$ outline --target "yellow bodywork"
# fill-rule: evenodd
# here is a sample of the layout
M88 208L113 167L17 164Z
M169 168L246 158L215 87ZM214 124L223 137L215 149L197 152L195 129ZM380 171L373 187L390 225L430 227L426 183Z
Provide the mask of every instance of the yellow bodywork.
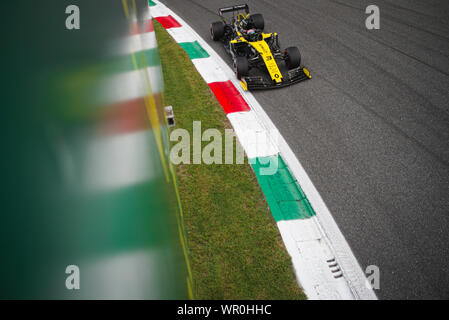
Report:
M309 70L304 67L303 70L304 74L306 74L306 75L310 80L312 77L310 73Z
M272 79L277 83L281 83L283 78L281 71L280 71L276 61L272 54L270 48L265 40L265 39L270 37L274 34L266 34L262 33L263 39L264 40L252 42L248 41L238 32L239 38L240 39L232 40L231 43L236 43L245 42L250 44L256 51L260 53L264 61L268 71Z
M248 89L248 86L245 80L243 78L240 82L241 85L244 90L245 91L249 90Z

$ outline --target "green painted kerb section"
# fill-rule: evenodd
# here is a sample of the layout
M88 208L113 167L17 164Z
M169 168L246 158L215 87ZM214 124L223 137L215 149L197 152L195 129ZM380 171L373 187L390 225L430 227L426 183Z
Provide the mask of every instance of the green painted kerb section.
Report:
M190 58L190 59L194 59L205 58L210 57L210 56L204 48L200 45L198 41L194 41L196 42L190 42L180 43L180 45L188 54Z
M148 1L149 3L150 8L152 6L156 6L156 2L155 4L154 2L150 0Z
M281 156L275 156L251 159L251 164L256 174L257 178L265 196L274 218L276 222L288 220L308 219L316 215L306 196L299 185L297 180L293 177Z

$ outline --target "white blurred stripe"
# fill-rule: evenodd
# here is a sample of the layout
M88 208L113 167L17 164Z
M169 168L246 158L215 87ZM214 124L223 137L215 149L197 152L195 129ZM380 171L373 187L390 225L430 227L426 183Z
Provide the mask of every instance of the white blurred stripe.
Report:
M149 50L157 48L157 41L156 36L154 32L149 32L140 35L141 41L140 47L136 42L136 44L133 48L133 52L137 52Z
M129 71L110 76L104 79L104 80L100 87L100 99L99 104L106 105L114 104L127 101L145 97L154 94L161 93L163 90L163 83L162 70L160 66L153 66L145 69ZM147 79L149 79L151 86L151 91L147 84Z
M122 56L129 55L132 53L136 53L157 48L157 40L154 32L145 33L129 36L117 42L111 50L112 53L116 56Z
M154 151L151 142L153 138L152 133L149 129L145 131L141 131L98 138L90 142L87 147L83 173L83 181L87 189L93 191L108 191L133 186L137 184L150 181L158 173L158 169L153 165L151 155Z
M161 265L160 261L164 256L162 252L147 248L144 250L128 251L120 254L106 256L86 261L80 264L81 272L81 279L91 279L92 281L81 282L80 298L84 299L108 299L112 300L121 299L160 299L163 291L163 284L160 278L161 270Z

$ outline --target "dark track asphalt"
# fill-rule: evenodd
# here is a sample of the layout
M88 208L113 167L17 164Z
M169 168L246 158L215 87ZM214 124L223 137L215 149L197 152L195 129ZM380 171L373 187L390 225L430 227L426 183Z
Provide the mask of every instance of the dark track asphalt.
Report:
M373 264L381 268L381 290L376 293L382 299L449 298L449 2L442 0L423 1L415 0L374 1L381 9L381 31L368 31L365 27L365 8L373 1L347 0L305 0L261 1L247 0L254 12L264 13L267 30L279 32L282 46L298 45L301 49L304 63L312 72L313 80L285 89L255 93L257 98L290 145L324 199L363 268ZM209 23L218 20L214 14L219 7L234 4L231 0L163 0L165 4L186 20L204 39L209 39ZM221 46L209 40L213 47L230 62Z

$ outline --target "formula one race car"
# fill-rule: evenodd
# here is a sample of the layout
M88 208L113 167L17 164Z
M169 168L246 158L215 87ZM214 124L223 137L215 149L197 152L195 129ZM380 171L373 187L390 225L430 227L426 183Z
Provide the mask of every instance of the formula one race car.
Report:
M264 33L265 22L262 14L250 14L248 4L218 9L222 21L211 23L211 36L214 41L219 41L223 42L226 50L232 57L234 61L234 67L237 77L241 82L242 87L246 90L267 89L283 87L311 79L309 71L305 68L301 66L301 55L298 47L288 47L283 53L280 49L279 38L278 33ZM223 14L233 12L233 19L228 21ZM278 62L285 61L285 65ZM244 10L245 14L240 12Z

